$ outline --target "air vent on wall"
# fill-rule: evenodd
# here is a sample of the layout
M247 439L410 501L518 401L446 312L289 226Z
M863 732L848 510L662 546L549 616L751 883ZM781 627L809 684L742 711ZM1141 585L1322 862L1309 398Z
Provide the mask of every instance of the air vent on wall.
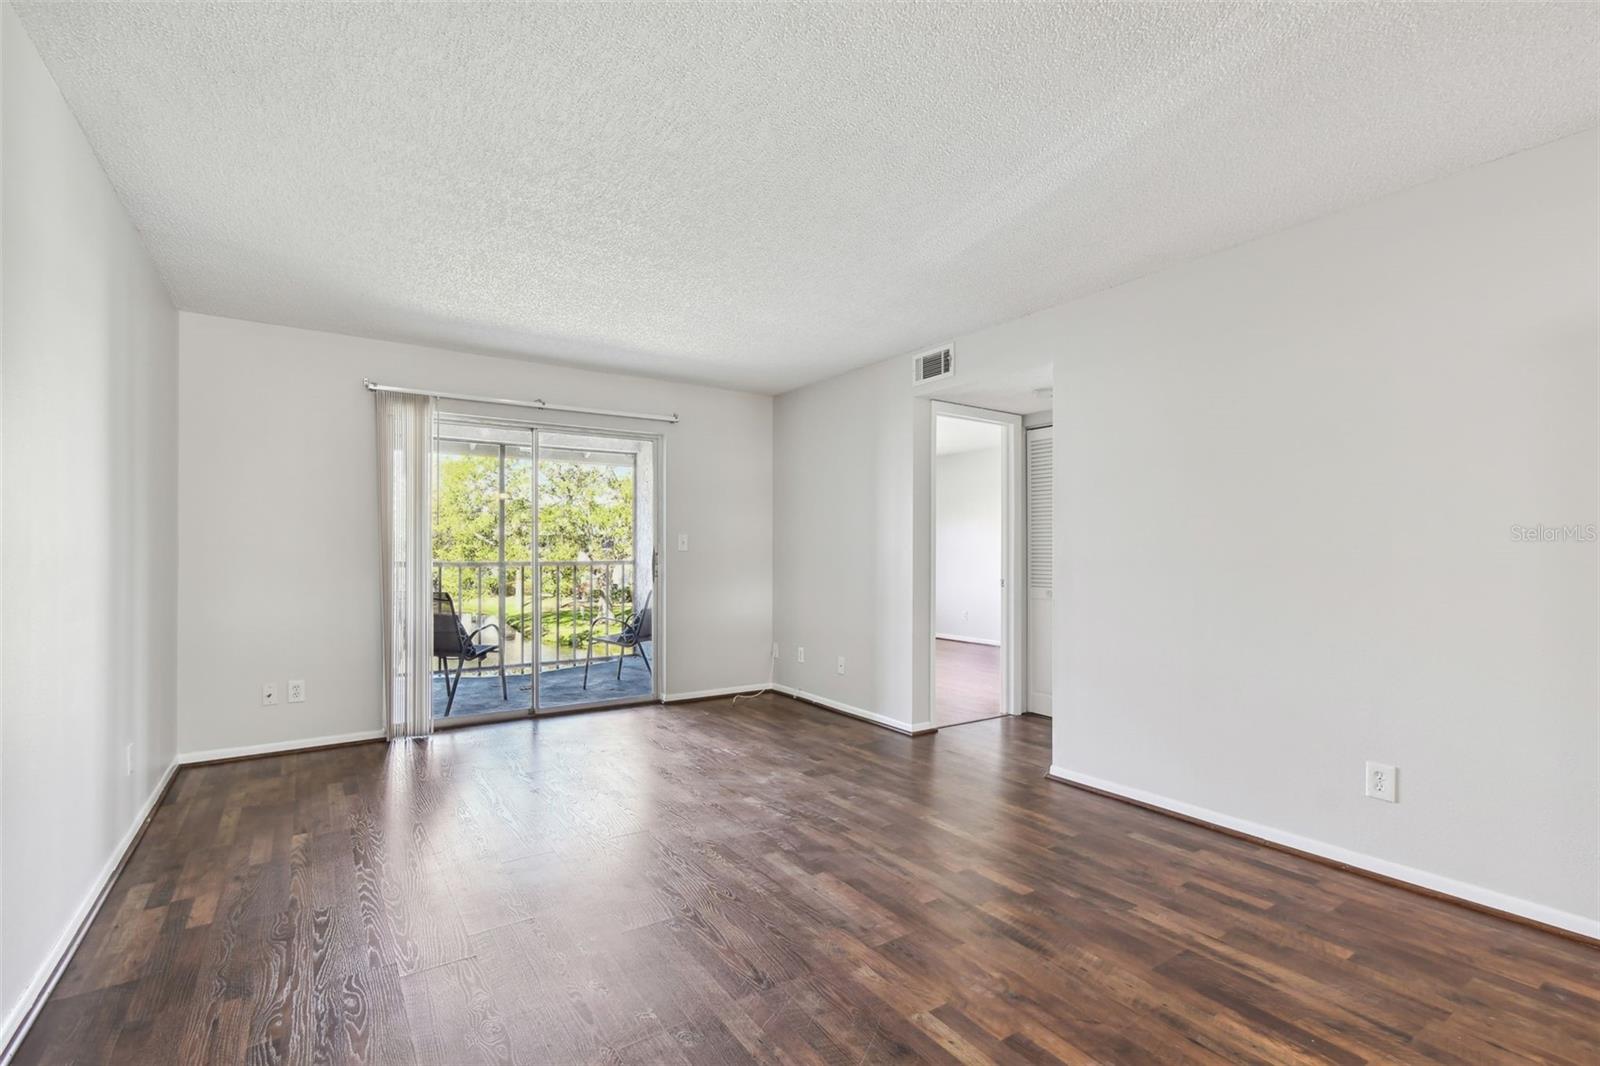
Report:
M953 372L953 348L948 346L914 356L914 384L920 384L941 377L949 375Z

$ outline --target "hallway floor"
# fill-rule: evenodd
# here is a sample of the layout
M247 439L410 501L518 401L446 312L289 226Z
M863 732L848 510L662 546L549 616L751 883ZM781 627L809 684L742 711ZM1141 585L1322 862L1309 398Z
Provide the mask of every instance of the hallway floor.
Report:
M1001 705L1003 685L1002 654L1001 647L944 639L936 639L935 702L932 722L937 726L950 726L994 717L1003 713Z

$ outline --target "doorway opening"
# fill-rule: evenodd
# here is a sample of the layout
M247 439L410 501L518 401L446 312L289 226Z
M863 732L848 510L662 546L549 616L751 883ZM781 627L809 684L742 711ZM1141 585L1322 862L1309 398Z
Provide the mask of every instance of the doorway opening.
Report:
M650 437L528 425L442 414L436 426L433 532L433 673L431 703L436 726L649 701L658 698L658 609L656 536L659 501L656 439Z
M1011 644L1017 637L1007 579L1016 560L1011 509L1017 503L1013 475L1020 419L1014 415L936 403L934 417L933 496L933 646L932 725L946 727L1011 714Z

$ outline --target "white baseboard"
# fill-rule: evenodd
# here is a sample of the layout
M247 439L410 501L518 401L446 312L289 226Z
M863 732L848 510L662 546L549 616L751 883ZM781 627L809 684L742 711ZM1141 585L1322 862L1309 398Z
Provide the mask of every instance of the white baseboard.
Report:
M777 692L882 726L909 736L914 736L937 732L937 727L931 725L915 728L900 720L889 717L783 684L772 684L772 689Z
M720 688L668 694L662 697L663 702L668 703L683 701L706 699L752 693L765 689L771 689L776 687L768 683L757 683L749 685L733 686Z
M935 633L936 639L973 644L997 647L1001 646L1001 641L997 639L991 639L959 635L948 633Z
M1027 701L1026 710L1032 713L1047 716L1053 716L1052 694L1047 692L1029 691L1027 695Z
M176 758L179 764L184 765L261 755L267 755L381 739L387 735L383 729L345 734L191 752L181 754Z
M1465 882L1376 857L1277 828L1213 811L1206 808L1052 765L1048 776L1065 783L1075 783L1248 835L1398 881L1591 938L1600 938L1600 919L1590 918Z
M167 789L180 764L175 758L160 777L87 891L57 939L16 1002L9 1009L0 1025L0 1065L9 1062L66 968L67 964L102 906L127 855Z

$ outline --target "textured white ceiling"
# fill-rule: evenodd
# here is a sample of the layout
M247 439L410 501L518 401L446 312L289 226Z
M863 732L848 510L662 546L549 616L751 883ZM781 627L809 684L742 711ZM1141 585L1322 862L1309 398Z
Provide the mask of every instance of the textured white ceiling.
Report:
M996 424L940 415L935 420L935 450L938 455L954 454L989 449L999 449L1002 442L1002 427Z
M920 347L1596 124L1600 24L1594 4L1082 4L875 5L18 4L19 12L183 307L227 316L522 355L773 392Z

